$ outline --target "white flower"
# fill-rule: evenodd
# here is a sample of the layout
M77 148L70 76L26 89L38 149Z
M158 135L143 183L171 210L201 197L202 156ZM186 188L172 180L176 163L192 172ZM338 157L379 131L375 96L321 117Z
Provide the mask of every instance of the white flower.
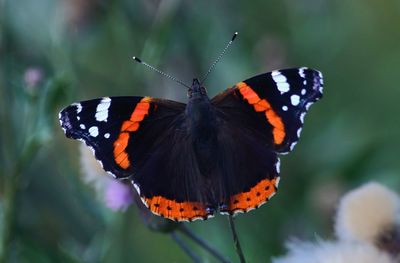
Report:
M399 222L400 201L398 196L394 192L383 186L377 183L372 182L352 191L343 197L341 201L337 212L335 230L339 239L351 241L363 241L372 243L376 241L380 234L381 234L389 228L394 226L396 221Z
M397 194L385 187L377 183L369 183L361 187L346 194L340 202L336 218L336 223L335 228L338 239L335 241L326 241L308 242L300 241L290 242L287 246L289 251L287 255L282 257L273 259L272 263L394 263L399 262L399 237L397 228L400 221L399 215L400 207L400 200Z
M287 245L289 252L286 256L280 258L276 258L271 261L274 263L395 263L389 255L377 249L377 248L370 244L354 242L341 242L321 241L314 243L310 242L296 241L297 242L292 242Z

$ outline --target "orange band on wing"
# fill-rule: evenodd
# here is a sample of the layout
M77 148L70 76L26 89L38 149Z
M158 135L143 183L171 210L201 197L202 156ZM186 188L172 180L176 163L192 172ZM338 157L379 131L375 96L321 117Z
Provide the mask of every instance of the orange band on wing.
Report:
M114 147L113 152L115 161L121 168L126 169L131 165L129 159L128 153L125 151L128 145L130 137L130 133L138 130L141 122L149 113L151 98L149 97L144 97L136 106L131 115L129 120L123 122L121 128L120 133L117 139L113 145Z
M252 209L257 208L263 204L271 198L276 192L279 180L279 177L276 177L272 180L266 179L261 180L256 186L252 187L249 191L240 193L235 195L230 198L230 202L227 209L228 212L246 212Z
M244 99L253 106L256 112L265 112L265 115L268 121L273 127L273 135L275 144L281 144L284 140L286 134L285 133L284 125L281 119L272 108L268 101L260 98L254 90L244 82L240 82L236 85Z
M144 198L143 200L148 208L155 214L175 221L192 221L198 219L206 219L211 216L212 216L212 212L208 211L204 205L198 202L178 202L160 196L156 196L151 198Z

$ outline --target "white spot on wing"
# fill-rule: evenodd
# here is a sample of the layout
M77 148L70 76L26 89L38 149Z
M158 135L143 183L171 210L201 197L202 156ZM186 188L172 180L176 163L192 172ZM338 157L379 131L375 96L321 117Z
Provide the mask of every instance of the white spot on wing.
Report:
M72 105L76 106L77 110L76 111L78 115L82 110L82 105L79 103L73 103Z
M287 82L287 78L283 75L281 74L277 74L279 75L274 75L273 78L275 82Z
M111 101L112 100L108 97L104 97L97 106L96 111L101 111L106 110L110 107Z
M277 75L278 75L282 74L277 70L271 72L271 76L273 77Z
M301 112L300 119L301 123L304 123L304 118L306 113L304 111L302 114Z
M301 126L297 131L297 137L300 138L301 133L302 129Z
M280 177L277 177L275 184L275 187L278 188L280 180Z
M283 107L282 105L282 110L285 111L289 110L288 109L288 108L285 104Z
M321 72L319 71L318 70L318 74L320 78L321 83L323 83L323 76Z
M298 105L300 101L300 97L297 95L293 95L289 98L291 99L291 103L293 106L297 106Z
M301 68L299 68L299 75L303 78L305 78L305 74L304 71L308 68L303 67Z
M145 198L141 197L140 196L141 200L146 207L149 208L149 204L145 201ZM155 214L154 211L153 213Z
M245 213L245 211L241 209L237 209L239 210L235 210L232 215L234 217L238 215L240 213Z
M281 94L288 92L290 89L290 87L288 83L286 82L278 82L276 83L277 85L278 90L282 93Z
M95 156L95 150L92 146L88 145L87 144L88 147L91 151L94 156ZM86 143L83 139L82 142L85 142ZM100 161L101 165L102 165L102 164Z
M63 126L62 115L60 111L58 117L59 115L59 122L62 129L64 133L65 134L66 134L66 130Z
M212 218L216 215L213 214L209 214L208 216L207 214L207 219Z
M256 209L254 208L256 207L251 207L249 208L245 211L246 213L251 211Z
M111 104L111 99L108 97L104 97L97 106L96 111L95 117L97 121L101 122L102 121L107 122L108 114L108 110Z
M133 183L133 185L137 192L140 197L140 192L141 194L140 188L137 184Z
M104 166L102 161L97 159L97 160L100 165L103 170L104 168Z
M117 178L115 174L114 174L110 171L105 171L113 177L113 178Z
M280 160L279 157L275 165L276 166L276 170L279 175L280 171Z
M80 128L82 129L86 129L85 125L84 124L80 124Z
M89 130L90 136L95 137L97 137L99 133L98 127L94 126L90 127Z
M290 151L292 151L297 143L298 142L293 142L290 146Z
M313 103L314 102L311 102L307 103L305 107L306 107L306 110L308 110Z
M306 89L302 89L301 92L302 95L305 95L306 93Z
M110 139L110 133L105 133L104 136L104 138L108 139L109 137Z
M96 120L100 122L102 121L106 122L108 117L108 111L98 111L100 112L96 112L95 116Z
M276 84L278 89L281 93L282 94L287 92L290 90L290 86L287 81L287 79L282 73L278 71L275 71L271 72L271 75Z

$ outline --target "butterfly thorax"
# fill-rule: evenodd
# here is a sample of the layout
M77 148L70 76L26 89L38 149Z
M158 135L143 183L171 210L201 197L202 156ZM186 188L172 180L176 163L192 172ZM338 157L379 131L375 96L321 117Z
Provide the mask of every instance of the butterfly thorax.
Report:
M217 129L215 113L205 88L200 86L199 80L195 79L194 78L192 86L188 91L189 101L186 107L186 115L187 125L193 144L200 170L203 175L208 175L214 167L216 158L214 156L217 138Z

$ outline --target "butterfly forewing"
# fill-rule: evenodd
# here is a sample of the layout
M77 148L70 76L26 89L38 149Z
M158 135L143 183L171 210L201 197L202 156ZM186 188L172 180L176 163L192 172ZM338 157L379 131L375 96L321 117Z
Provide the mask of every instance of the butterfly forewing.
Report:
M232 88L213 98L214 105L230 116L236 115L239 120L247 122L248 129L257 134L261 137L264 136L264 143L272 146L274 150L280 153L286 153L292 150L299 138L303 124L305 115L311 105L316 101L322 97L323 83L322 74L318 71L302 67L270 72L253 77L237 84ZM241 116L246 113L247 120Z
M160 119L161 121L157 124L161 129L184 110L184 104L163 100L157 100L147 97L106 97L97 99L74 103L62 110L59 117L61 125L67 137L83 141L92 148L96 157L101 163L104 169L118 178L129 177L136 171L137 163L147 156L139 149L135 149L128 157L127 149L131 144L138 141L137 137L144 133L142 132L148 129L147 139L147 143L146 147L151 147L152 143L151 140L157 138L159 134L154 134L150 128L153 121Z

